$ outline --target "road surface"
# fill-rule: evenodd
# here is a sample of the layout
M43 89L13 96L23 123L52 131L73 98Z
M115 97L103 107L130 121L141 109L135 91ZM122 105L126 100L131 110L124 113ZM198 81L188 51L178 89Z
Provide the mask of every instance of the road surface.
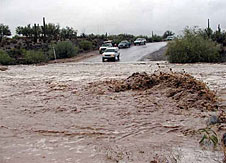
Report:
M118 62L134 62L138 61L143 57L158 50L163 47L166 46L167 43L165 42L160 42L156 43L149 43L145 45L141 46L132 46L131 48L125 49L120 49L120 61ZM98 56L92 57L84 60L81 62L102 62L102 56L100 55Z

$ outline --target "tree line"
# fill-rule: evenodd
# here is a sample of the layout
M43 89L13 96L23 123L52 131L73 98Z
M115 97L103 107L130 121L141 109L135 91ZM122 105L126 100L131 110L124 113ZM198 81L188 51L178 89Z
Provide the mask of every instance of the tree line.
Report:
M45 18L43 18L43 24L41 25L37 24L33 24L33 25L29 24L26 26L18 26L16 29L16 35L24 37L33 39L34 41L35 42L40 41L47 42L53 40L59 40L63 41L69 39L69 40L76 39L77 37L78 31L74 29L71 27L67 26L64 28L60 28L60 24L48 23L46 25ZM105 39L115 39L116 43L123 39L127 39L131 41L132 41L138 37L144 37L150 42L154 42L161 41L167 37L168 36L174 35L174 33L173 32L168 30L161 36L152 33L152 37L144 36L138 36L136 37L132 35L126 34L112 35L108 36L106 32L106 35L93 35L95 34L86 35L85 33L81 34L81 36L79 37L91 39L96 39L100 38ZM2 41L3 37L10 36L11 36L11 32L8 25L0 24L0 42Z
M31 38L33 38L36 43L38 39L39 39L45 42L49 40L61 40L72 39L77 37L77 30L75 30L71 27L62 28L61 29L59 24L48 23L47 25L45 22L45 18L43 18L43 25L35 24L33 25L29 24L26 26L18 26L16 29L16 34L20 36ZM4 36L11 36L11 32L8 25L0 24L0 42Z

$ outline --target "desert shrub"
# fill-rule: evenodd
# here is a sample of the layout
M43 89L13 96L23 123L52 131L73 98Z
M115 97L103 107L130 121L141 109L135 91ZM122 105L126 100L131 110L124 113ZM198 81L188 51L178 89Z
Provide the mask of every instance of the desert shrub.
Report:
M0 51L0 64L5 65L15 64L14 63L14 59L9 56L5 51L1 50Z
M218 62L220 59L220 53L219 55L220 48L216 43L211 40L205 38L200 35L199 33L192 29L185 29L184 34L184 36L178 39L176 39L168 44L168 48L166 54L168 57L169 62L176 63L186 63L205 62Z
M76 55L76 50L72 42L68 41L63 41L58 43L54 46L55 48L55 50L57 59L64 58L68 58L72 57Z
M87 51L93 49L93 45L91 41L86 40L82 40L84 41L79 42L79 48L82 50Z
M65 45L65 43L61 44L63 43L61 42L59 43L55 45L54 45L56 56L57 59L64 58L69 58L74 56L78 54L79 50L80 49L72 44L72 46L70 45ZM48 55L49 60L53 60L55 59L54 55L53 46L49 46L48 49L49 49L46 53L47 57ZM66 42L65 40L64 42Z
M27 51L24 51L24 63L27 64L32 64L44 62L48 61L48 57L41 51L38 51L31 50Z
M75 54L78 54L80 49L78 48L80 47L75 46L74 48Z
M7 52L10 57L17 59L22 57L23 55L24 50L22 49L12 48L14 49L9 49Z

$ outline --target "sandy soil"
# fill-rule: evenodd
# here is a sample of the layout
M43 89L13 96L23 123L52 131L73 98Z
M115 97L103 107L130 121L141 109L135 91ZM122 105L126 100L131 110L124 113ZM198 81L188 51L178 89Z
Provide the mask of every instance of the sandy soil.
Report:
M223 152L220 145L214 150L211 146L204 148L199 145L199 141L202 137L198 130L206 127L207 121L212 114L217 115L225 110L226 92L226 66L222 64L169 64L165 62L148 62L146 63L63 63L51 64L40 66L9 66L7 71L0 71L0 163L7 163L38 163L42 162L49 163L79 162L83 163L94 162L173 162L193 162L207 163L223 162ZM166 73L178 72L191 74L197 79L206 83L209 88L221 99L216 102L208 100L204 103L211 103L211 108L206 105L200 105L185 98L178 101L173 92L177 88L175 83L163 85L159 84L139 90L135 89L128 89L115 91L112 81L119 82L123 81L127 82L128 77L137 72L145 72L149 74L160 74L160 71ZM224 122L213 127L220 139L226 128ZM183 100L190 102L187 108L180 107ZM190 98L199 97L196 93L187 91ZM183 93L190 89L183 89Z

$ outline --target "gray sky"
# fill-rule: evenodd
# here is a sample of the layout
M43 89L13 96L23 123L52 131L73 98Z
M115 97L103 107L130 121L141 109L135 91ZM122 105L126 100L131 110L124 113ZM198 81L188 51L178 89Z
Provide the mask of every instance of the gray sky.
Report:
M140 34L151 35L151 30L158 34L162 34L167 30L171 30L178 34L187 26L193 27L191 26L207 27L207 19L210 18L212 28L216 30L217 24L221 24L222 28L226 30L226 18L224 17L226 14L226 0L0 0L0 23L8 25L13 32L17 26L23 26L29 24L37 23L42 24L42 17L46 17L46 23L59 23L61 27L70 26L79 31L79 33L85 32L86 33L105 33L107 32L111 34L128 33L138 35Z

